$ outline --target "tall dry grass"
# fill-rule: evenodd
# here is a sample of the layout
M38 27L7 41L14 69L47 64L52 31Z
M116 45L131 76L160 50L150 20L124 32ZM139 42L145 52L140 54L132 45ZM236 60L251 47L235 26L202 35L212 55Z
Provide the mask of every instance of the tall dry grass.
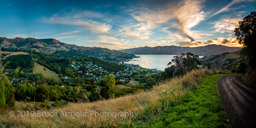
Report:
M149 106L157 111L160 106L169 107L170 102L180 99L184 94L187 87L196 87L197 83L201 80L203 76L214 73L220 73L220 71L212 71L205 69L201 69L199 70L194 70L179 78L173 78L164 82L158 86L154 86L152 90L146 91L141 91L133 94L118 98L88 103L72 103L66 107L53 109L45 112L52 113L57 113L57 115L47 116L44 117L40 116L29 116L28 114L22 117L16 116L12 113L12 115L8 114L4 114L0 115L0 122L6 125L14 127L99 127L106 126L117 127L125 123L131 122L135 117L131 117L124 118L119 115L118 117L110 116L96 116L89 114L86 116L66 116L60 115L66 112L91 112L95 111L100 112L136 112L142 115Z

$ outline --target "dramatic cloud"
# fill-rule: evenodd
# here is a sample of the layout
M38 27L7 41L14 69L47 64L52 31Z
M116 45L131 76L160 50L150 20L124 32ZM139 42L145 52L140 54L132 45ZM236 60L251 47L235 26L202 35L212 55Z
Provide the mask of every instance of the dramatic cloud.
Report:
M130 37L142 40L144 40L148 39L151 34L152 34L150 30L153 28L150 24L141 23L137 24L128 26L122 26L122 29L120 29L121 34L122 33L121 35L125 37Z
M190 30L191 28L195 26L206 18L205 17L204 11L202 11L202 5L201 7L202 1L200 0L186 0L181 3L179 8L174 12L175 17L178 21L178 27L182 34L183 34L187 37L192 41L193 41L198 38L194 36L194 32Z
M95 33L108 33L111 28L111 25L110 25L103 23L102 23L88 19L87 20L71 19L64 17L60 17L54 16L49 19L45 20L43 20L43 22L48 23L55 24L59 24L70 25L79 26L89 30Z
M179 46L186 47L195 47L209 45L213 44L218 45L222 45L234 47L242 47L242 45L237 42L239 41L235 38L218 38L209 40L201 41L193 41L195 42L187 41L179 42Z
M171 36L172 38L177 40L184 39L184 37L182 35L178 34L172 34Z
M175 27L186 37L193 41L196 39L200 38L201 34L197 31L192 31L191 29L205 19L205 14L203 10L202 12L202 6L203 0L183 0L183 1L176 4L171 4L167 5L163 8L158 10L143 9L143 11L132 15L134 19L135 19L139 22L140 22L137 26L134 31L131 32L134 34L125 34L128 35L138 35L133 37L141 36L139 35L147 37L148 36L153 33L148 32L157 27L163 27L160 25L164 24L168 24L170 26L169 28ZM145 34L146 31L147 33Z
M233 33L234 30L237 26L238 28L239 22L240 21L242 21L242 18L222 18L222 19L214 23L215 32L226 33L224 32Z
M248 6L248 3L242 4L243 1L255 1L253 0L233 0L225 5L221 5L223 8L212 7L208 9L207 7L212 6L208 4L213 2L204 2L208 0L162 0L158 1L148 0L150 1L133 4L135 6L126 6L119 8L114 8L119 11L118 13L112 10L102 10L98 7L91 10L85 9L83 11L74 9L70 12L61 12L53 14L51 17L41 19L41 22L51 24L56 24L67 25L64 32L54 35L56 35L58 39L65 39L69 41L79 34L80 35L87 35L89 36L84 36L78 41L86 42L91 46L101 46L113 49L120 49L139 46L160 46L169 45L192 46L200 46L210 44L230 45L239 46L230 39L220 39L206 40L209 39L216 38L221 34L222 37L232 37L233 30L237 27L238 23L249 11L244 9ZM234 11L233 15L229 12ZM211 18L217 15L219 15L218 17ZM218 10L215 12L211 12L214 10ZM222 13L228 15L220 15ZM71 31L73 30L80 30L78 31Z

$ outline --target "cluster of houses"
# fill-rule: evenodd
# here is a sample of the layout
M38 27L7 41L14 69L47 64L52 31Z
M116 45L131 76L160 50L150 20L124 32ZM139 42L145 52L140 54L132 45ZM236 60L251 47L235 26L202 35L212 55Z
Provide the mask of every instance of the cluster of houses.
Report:
M144 69L138 65L120 63L120 65L124 65L125 67L124 71L112 72L110 72L97 65L90 62L86 63L76 62L74 60L70 66L73 68L74 72L78 73L81 77L82 75L86 80L95 80L95 83L100 81L104 76L105 75L112 74L116 75L115 76L116 81L123 84L127 83L132 80L139 80L139 79L144 77L149 74L155 73L158 71L154 70L145 70L141 71L140 69ZM64 76L63 79L66 80L71 79L70 77L66 76ZM86 70L82 71L80 67L82 67L86 69ZM79 78L81 79L83 78Z

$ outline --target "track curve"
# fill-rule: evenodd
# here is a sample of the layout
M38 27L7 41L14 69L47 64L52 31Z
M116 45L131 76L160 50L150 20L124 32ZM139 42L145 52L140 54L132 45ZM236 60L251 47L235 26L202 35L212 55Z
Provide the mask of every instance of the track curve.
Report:
M219 93L220 93L221 101L228 118L231 126L234 128L255 128L256 126L256 89L249 86L242 82L241 77L239 76L225 76L221 77L217 80Z

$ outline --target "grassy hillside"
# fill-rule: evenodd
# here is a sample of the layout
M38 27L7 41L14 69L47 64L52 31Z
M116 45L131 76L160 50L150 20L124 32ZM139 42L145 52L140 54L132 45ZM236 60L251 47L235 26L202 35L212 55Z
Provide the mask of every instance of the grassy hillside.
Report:
M210 68L215 69L213 68L222 69L230 69L235 62L238 63L242 61L243 59L239 52L235 52L231 53L225 53L217 55L207 56L202 59L203 64L207 65L208 62L210 64Z
M42 74L45 78L49 79L53 79L54 77L55 80L60 81L60 79L56 73L41 65L37 63L34 63L33 72L35 74Z
M19 113L4 114L0 115L0 121L4 126L19 127L35 127L39 126L50 127L125 127L131 127L135 126L138 127L143 126L147 127L156 126L154 127L163 126L168 126L168 122L173 122L179 126L204 126L217 122L214 126L226 126L225 117L219 104L219 100L217 90L214 81L221 75L206 76L215 73L205 69L200 70L195 70L180 78L174 78L154 87L152 90L138 92L134 94L113 99L87 103L71 103L66 107L53 109L46 111L40 111L47 113L54 113L46 116L26 114L22 115L22 118L19 117ZM203 83L197 84L203 79ZM82 112L87 115L82 116ZM103 115L97 114L95 113L103 113ZM206 122L207 119L212 122ZM201 121L199 121L204 118L207 118ZM184 116L184 118L180 117ZM192 125L188 124L192 123Z
M135 119L134 125L144 127L156 127L154 128L163 127L182 127L180 128L189 127L210 127L214 128L221 127L228 127L227 118L222 107L220 103L220 99L218 91L216 82L219 77L226 74L215 74L209 75L204 77L200 83L198 84L196 88L189 89L184 91L185 94L178 100L173 102L167 107L163 106L159 108L162 109L157 111L152 111L151 108L141 115L139 119Z
M112 50L106 48L92 47L88 47L78 46L71 44L67 44L59 41L55 39L45 39L25 38L20 38L18 37L13 39L4 37L0 37L0 45L3 51L4 49L13 50L15 51L23 49L24 50L30 50L38 52L43 52L49 54L55 53L58 54L69 55L73 56L77 53L82 55L98 57L99 58L103 58L109 60L117 61L122 60L131 59L136 56L135 55L123 53L118 51Z
M18 55L28 55L28 53L24 52L13 52L4 51L0 52L0 54L4 54L6 56L3 56L3 59L6 59L8 57Z

